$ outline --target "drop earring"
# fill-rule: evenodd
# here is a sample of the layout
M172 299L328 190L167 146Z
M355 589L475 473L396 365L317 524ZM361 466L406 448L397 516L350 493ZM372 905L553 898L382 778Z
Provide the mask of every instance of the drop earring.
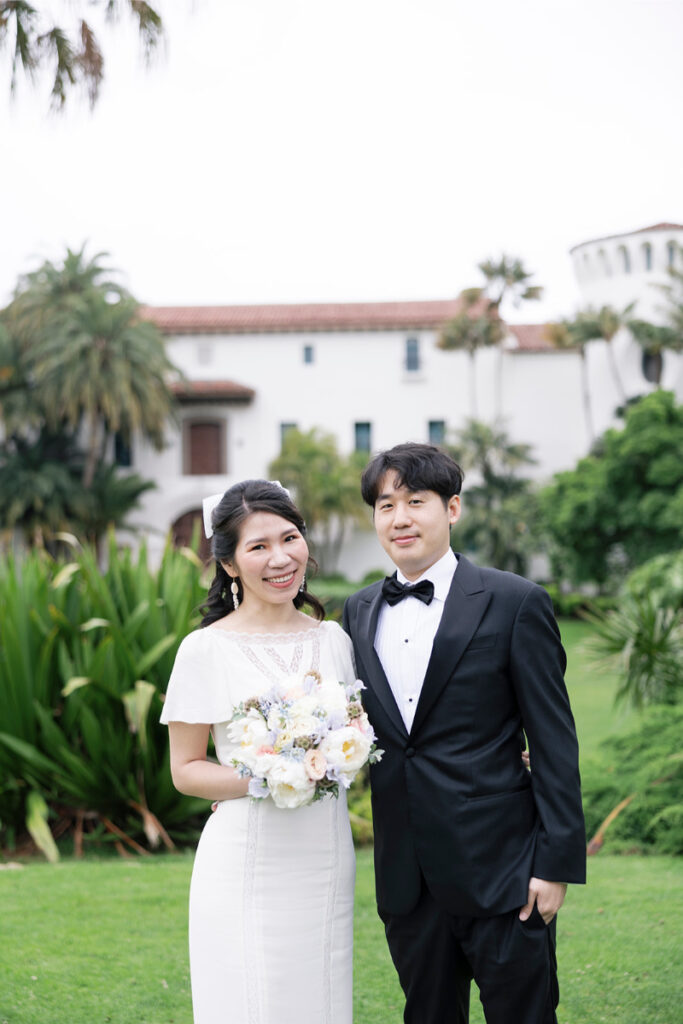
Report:
M237 578L233 578L230 588L232 596L234 610L237 611L239 607L239 603L238 588Z
M299 589L299 593L303 593L305 592L306 584L306 577L304 574L301 585Z

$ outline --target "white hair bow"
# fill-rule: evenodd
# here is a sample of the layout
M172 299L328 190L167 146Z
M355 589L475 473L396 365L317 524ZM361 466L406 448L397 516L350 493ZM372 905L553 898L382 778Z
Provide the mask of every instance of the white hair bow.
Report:
M204 498L202 502L204 531L207 539L211 538L213 534L212 518L212 514L214 510L223 498L225 492L221 492ZM277 480L267 481L283 490L291 499L291 493Z

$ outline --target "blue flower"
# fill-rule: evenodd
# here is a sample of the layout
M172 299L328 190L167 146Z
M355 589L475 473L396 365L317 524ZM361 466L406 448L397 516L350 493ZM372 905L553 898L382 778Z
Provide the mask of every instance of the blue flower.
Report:
M265 779L251 777L248 788L248 794L252 797L260 799L268 797L269 793L268 787Z

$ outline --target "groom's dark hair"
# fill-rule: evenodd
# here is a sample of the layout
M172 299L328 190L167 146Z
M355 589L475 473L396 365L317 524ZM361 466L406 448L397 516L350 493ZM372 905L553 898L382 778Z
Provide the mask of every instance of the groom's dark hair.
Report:
M361 493L364 501L373 508L379 495L382 480L387 472L393 470L396 475L396 485L405 487L410 491L433 491L440 495L446 505L451 497L460 493L464 476L462 469L453 458L440 448L432 444L408 442L379 453L373 457L363 472L361 479Z

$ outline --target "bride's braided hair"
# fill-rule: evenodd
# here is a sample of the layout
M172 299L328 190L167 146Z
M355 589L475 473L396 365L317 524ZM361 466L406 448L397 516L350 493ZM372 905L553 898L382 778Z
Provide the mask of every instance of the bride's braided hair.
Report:
M221 563L233 560L243 522L254 512L264 512L276 515L293 524L305 538L306 532L305 521L285 490L277 484L263 480L247 480L236 484L227 490L212 513L213 535L211 539L212 554L215 560L215 575L208 592L207 601L199 608L203 616L201 626L206 626L232 612L233 604L230 588L232 580ZM324 607L314 595L308 592L305 582L303 591L299 591L293 600L294 606L298 609L305 605L309 605L316 619L321 620L325 617ZM241 602L243 595L241 582L238 578L238 597ZM309 565L318 568L313 560L309 558Z

